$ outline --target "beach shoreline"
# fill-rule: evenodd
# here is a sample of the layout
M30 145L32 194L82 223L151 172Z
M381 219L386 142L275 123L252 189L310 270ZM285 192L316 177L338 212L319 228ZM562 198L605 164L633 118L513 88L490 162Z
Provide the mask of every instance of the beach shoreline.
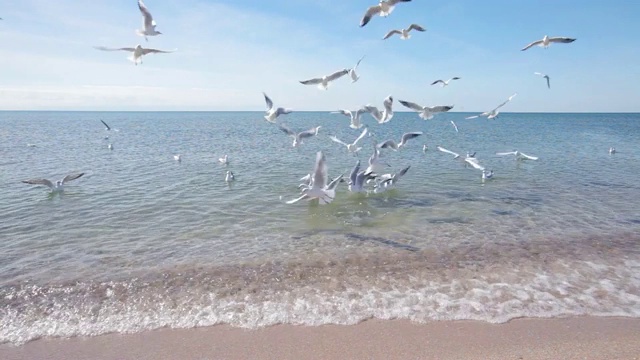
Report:
M19 346L4 344L0 346L0 358L6 360L31 359L158 359L400 359L640 359L640 319L612 317L572 317L549 319L515 319L502 325L476 321L437 321L421 324L405 320L368 320L355 325L331 325L313 326L279 325L252 330L223 325L188 329L162 329L132 334L109 334L93 337L61 338L44 338Z

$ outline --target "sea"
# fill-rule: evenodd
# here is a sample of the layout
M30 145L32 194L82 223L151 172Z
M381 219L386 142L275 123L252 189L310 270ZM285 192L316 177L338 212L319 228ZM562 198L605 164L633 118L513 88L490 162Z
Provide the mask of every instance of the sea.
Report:
M4 112L0 112L0 343L10 346L45 337L82 337L113 333L133 333L160 328L190 328L223 324L252 329L279 324L309 325L354 324L370 319L408 319L417 323L468 319L500 324L515 318L549 318L579 316L640 317L640 114L544 113L503 113L496 119L465 119L468 113L448 112L426 121L409 112L396 112L389 123L379 124L367 114L361 119L371 133L361 141L362 150L356 156L329 138L330 134L350 143L363 131L349 128L349 118L327 112L295 112L277 119L297 132L321 125L318 135L304 140L300 147L292 147L292 138L263 118L264 112ZM348 175L358 159L366 166L375 141L396 140L411 130L425 133L397 151L381 150L390 174L411 166L392 190L377 194L352 194L340 183L334 202L323 206L313 202L284 203L299 196L299 179L313 170L317 152L325 153L330 177ZM85 176L67 183L64 193L50 195L48 187L26 184L21 181L40 177L55 180L80 171ZM475 151L479 163L494 172L493 179L482 181L481 172L435 149L438 145L464 155ZM539 159L522 161L495 153L517 150ZM236 181L230 184L224 181L227 169L235 173ZM226 154L231 162L224 166L217 160Z

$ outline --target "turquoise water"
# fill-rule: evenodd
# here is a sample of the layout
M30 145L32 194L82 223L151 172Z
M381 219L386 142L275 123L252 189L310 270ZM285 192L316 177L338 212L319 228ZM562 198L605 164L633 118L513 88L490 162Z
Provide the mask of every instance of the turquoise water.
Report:
M367 196L351 194L342 183L333 204L322 206L301 202L290 206L283 202L298 197L298 179L312 170L317 150L325 152L330 176L348 175L357 158L328 138L330 134L351 142L361 131L349 129L347 117L321 112L296 112L278 119L299 132L321 124L320 134L294 149L290 138L255 112L0 112L0 342L19 343L45 336L97 335L109 332L127 333L162 327L193 327L224 323L251 328L280 323L309 324L351 324L370 318L405 318L417 321L468 319L503 322L516 317L601 316L640 316L640 152L640 114L501 114L498 119L465 120L463 113L446 113L426 122L413 113L397 113L390 122L379 126L368 114L363 120L378 141L399 138L404 131L422 131L426 133L397 152L382 150L392 172L412 165L393 191ZM480 173L435 150L436 144L461 153L476 151L479 162L495 172L493 180L482 183ZM83 177L67 184L64 194L50 195L46 187L23 184L22 180L41 177L56 180L71 172L85 172ZM539 161L521 162L494 153L515 150L539 157ZM366 137L359 157L365 164L371 153L371 138ZM237 181L229 187L224 180L226 170L234 171ZM216 159L228 153L230 165L220 165ZM105 131L101 119L117 130ZM454 120L461 131L456 134L449 120ZM182 162L173 161L174 154L182 154ZM607 152L611 145L618 150L613 156Z

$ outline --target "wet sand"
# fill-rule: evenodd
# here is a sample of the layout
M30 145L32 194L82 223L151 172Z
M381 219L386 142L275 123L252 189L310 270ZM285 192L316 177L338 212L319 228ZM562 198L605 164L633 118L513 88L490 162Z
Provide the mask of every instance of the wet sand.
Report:
M0 345L0 358L5 360L24 359L271 359L522 359L640 359L640 319L582 317L562 319L517 319L505 324L491 324L473 321L452 321L417 324L404 320L369 320L353 326L330 325L314 327L306 326L280 325L256 330L247 330L224 325L192 329L164 329L128 335L114 334L92 337L65 339L50 338L33 341L22 346Z

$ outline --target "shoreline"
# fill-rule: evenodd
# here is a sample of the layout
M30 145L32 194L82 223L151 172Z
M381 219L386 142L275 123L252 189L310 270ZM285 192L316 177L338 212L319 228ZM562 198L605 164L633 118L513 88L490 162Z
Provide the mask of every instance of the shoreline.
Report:
M7 344L0 345L0 358L7 360L30 359L189 359L381 359L602 359L640 359L640 318L600 317L576 317L542 319L534 318L515 319L501 325L469 320L431 322L424 324L413 323L408 320L368 320L355 325L324 325L320 326L278 325L252 330L223 325L186 329L161 329L132 334L108 334L92 337L60 338L43 338L18 346Z

